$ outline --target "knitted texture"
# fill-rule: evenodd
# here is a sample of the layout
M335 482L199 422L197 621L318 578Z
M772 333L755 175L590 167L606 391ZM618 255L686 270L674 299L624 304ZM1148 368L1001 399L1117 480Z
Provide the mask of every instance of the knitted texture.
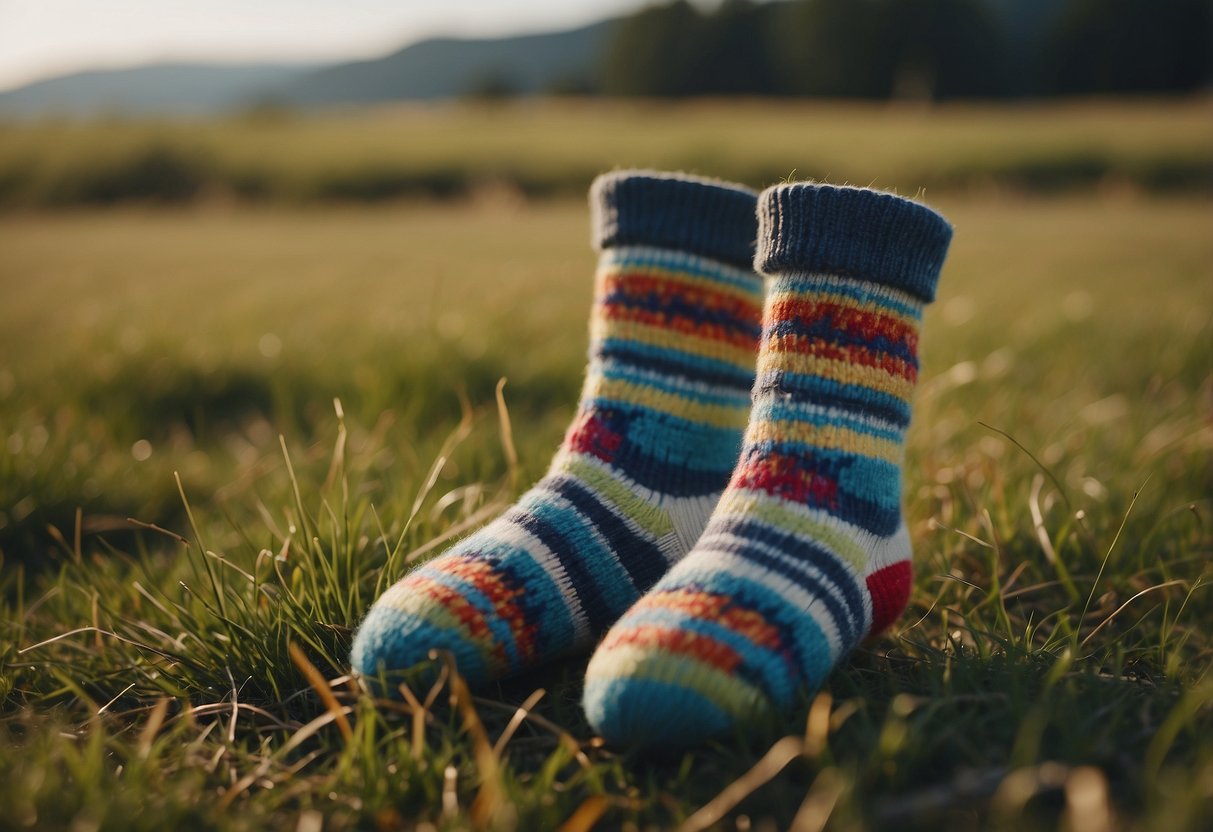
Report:
M742 188L703 180L647 174L617 173L600 178L591 189L595 246L601 251L591 321L589 365L577 412L546 476L501 517L396 582L373 606L355 637L352 653L353 669L366 676L411 668L435 648L449 650L470 683L484 683L591 646L604 631L697 540L735 465L748 412L761 317L762 280L752 269L756 194Z
M905 199L868 190L801 184L775 187L760 195L757 263L770 274L752 408L738 467L696 547L612 627L589 663L584 698L589 721L608 741L632 744L690 744L763 714L787 710L804 690L818 687L832 667L863 638L890 625L905 607L910 587L910 543L900 512L903 438L911 416L909 399L918 374L917 345L923 303L932 297L952 230L938 214Z

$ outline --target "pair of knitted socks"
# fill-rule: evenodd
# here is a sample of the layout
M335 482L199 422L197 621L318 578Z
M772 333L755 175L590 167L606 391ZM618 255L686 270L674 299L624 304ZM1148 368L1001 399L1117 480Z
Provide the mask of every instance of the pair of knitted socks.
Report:
M917 341L923 306L932 300L952 229L938 214L912 201L873 190L812 184L780 185L760 193L703 178L624 171L599 178L591 190L595 246L601 251L592 316L589 367L576 416L546 476L501 517L410 573L378 599L357 633L351 658L355 671L370 676L419 664L436 648L450 651L470 683L484 683L599 644L587 669L584 703L590 724L610 742L638 745L693 743L792 704L800 691L817 687L847 651L892 623L907 603L911 578L909 537L901 517L901 464L917 367Z

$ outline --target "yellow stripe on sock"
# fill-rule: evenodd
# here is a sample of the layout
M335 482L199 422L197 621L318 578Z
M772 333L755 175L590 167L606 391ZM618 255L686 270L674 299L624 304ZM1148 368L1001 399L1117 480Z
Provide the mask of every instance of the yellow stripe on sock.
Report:
M878 367L868 367L851 362L822 358L810 354L794 352L763 352L756 363L759 376L775 371L781 371L823 378L850 385L861 386L908 401L911 397L914 387L914 381L893 375Z
M708 358L730 364L748 372L752 370L757 353L757 348L742 348L717 339L703 337L662 327L620 320L606 320L596 313L592 316L590 333L592 341L600 341L606 338L635 341L642 344Z
M828 548L862 575L865 571L869 554L848 534L834 526L813 519L801 513L788 509L785 501L731 488L727 491L716 509L717 517L736 515L758 520L775 527L814 540Z
M586 485L599 496L609 501L644 530L658 538L675 530L668 514L645 500L606 471L573 454L560 454L554 462L551 470L569 474Z
M587 385L586 394L593 397L624 403L636 404L653 410L671 414L686 420L721 428L742 428L746 423L750 406L748 402L731 405L721 405L700 403L683 396L617 379L598 379L591 385Z
M761 690L737 677L712 666L685 656L647 648L627 646L598 651L587 669L587 678L608 679L640 679L669 685L676 688L689 688L727 714L735 718L749 720L772 708L770 701Z
M763 421L749 424L745 438L746 443L755 443L767 441L801 443L824 449L837 450L882 460L895 464L901 464L903 447L901 443L859 432L837 425L819 425L797 420L781 421Z

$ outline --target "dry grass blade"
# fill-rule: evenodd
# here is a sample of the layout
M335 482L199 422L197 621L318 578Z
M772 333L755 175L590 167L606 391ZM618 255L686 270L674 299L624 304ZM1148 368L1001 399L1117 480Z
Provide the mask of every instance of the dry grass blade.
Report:
M542 687L533 692L517 709L514 714L494 745L493 750L494 755L500 758L513 735L526 719L529 713L546 693Z
M1043 475L1038 472L1034 475L1029 495L1029 508L1035 532L1044 554L1050 564L1056 564L1057 556L1050 537L1044 523L1043 513L1040 504L1040 495L1045 480Z
M557 740L577 761L584 770L589 771L593 769L593 765L574 736L563 728L540 714L531 712L527 714L527 720L552 734ZM501 710L511 710L511 705L482 698L475 698L476 703L481 706Z
M832 695L827 691L822 690L815 698L811 706L806 722L806 729L804 741L804 752L807 756L814 757L819 755L825 750L831 723Z
M329 468L321 490L327 492L342 474L345 466L345 457L348 435L345 423L343 406L339 398L333 398L333 404L338 423L337 435Z
M134 526L159 533L187 546L189 545L188 539L175 532L171 531L153 523L141 521L127 516L126 522Z
M398 688L411 709L412 729L410 752L412 759L420 761L424 752L424 737L425 721L428 711L416 697L407 684L401 683Z
M352 740L353 732L346 715L349 709L343 708L338 702L330 686L318 669L311 663L301 649L293 642L288 642L288 650L292 661L303 674L337 724L346 742Z
M226 810L236 798L265 775L269 770L272 763L272 758L266 756L253 771L236 781L224 794L219 803L220 810Z
M845 781L835 768L828 768L819 773L789 827L790 832L821 832L828 821L839 799L845 791Z
M18 650L16 654L20 655L83 633L95 633L109 637L138 648L158 655L171 661L189 663L182 658L118 634L92 626L87 626L69 631Z
M402 534L411 527L427 497L432 490L454 451L471 433L474 422L473 411L464 394L460 393L461 419L457 426L448 434L434 460L421 488L416 495L411 510L402 530Z
M1084 621L1090 609L1091 604L1097 594L1098 588L1108 564L1137 501L1149 478L1144 484L1133 493L1132 497L1119 526L1103 558L1099 569L1093 582L1081 615L1078 620Z
M519 473L519 461L513 439L512 426L504 395L504 389L507 382L507 378L503 377L497 383L495 391L496 401L499 420L500 436L507 463L508 477L511 490L516 489Z
M234 744L236 737L236 731L239 714L239 706L238 697L239 691L229 668L225 668L228 676L231 687L231 715L228 728L227 739L229 744Z
M1084 647L1114 619L1126 608L1139 598L1153 591L1186 584L1184 580L1177 579L1146 588L1133 595L1110 614L1085 637L1080 644L1080 647Z
M609 807L609 801L605 796L595 795L587 798L559 828L559 832L589 832L600 819Z
M449 682L452 699L459 710L472 743L473 751L481 781L481 785L471 808L472 822L479 827L485 827L507 801L502 787L499 761L489 740L466 682L458 672L453 655L442 650L439 654L449 671Z
M149 715L140 735L137 747L137 754L140 759L147 759L151 752L152 746L164 723L166 717L170 699L166 697L159 699Z
M96 713L99 716L105 712L119 699L137 685L137 681L127 685L127 686L98 709Z
M285 744L277 750L276 755L281 756L288 754L321 729L339 719L344 719L355 710L349 706L344 706L333 712L325 712L297 730Z
M237 703L232 709L238 709L258 716L277 728L286 731L297 731L301 725L285 722L270 712L257 706L245 703ZM185 713L195 716L203 716L213 713L229 711L228 703L216 702L192 707Z
M1046 476L1051 480L1059 495L1066 505L1069 511L1073 514L1073 507L1062 484L1049 468L1042 462L1025 446L1008 432L978 419L978 424L1002 436L1013 444L1029 458L1040 470Z
M176 486L198 549L204 555L201 559L205 567L219 614L226 624L228 623L228 615L225 597L220 587L220 583L210 562L206 556L207 548L202 537L199 526L185 492L179 472L174 471L174 478Z
M761 759L742 776L730 784L715 797L689 817L679 828L679 832L701 832L716 823L753 792L771 780L793 760L805 754L803 738L788 736L776 742Z

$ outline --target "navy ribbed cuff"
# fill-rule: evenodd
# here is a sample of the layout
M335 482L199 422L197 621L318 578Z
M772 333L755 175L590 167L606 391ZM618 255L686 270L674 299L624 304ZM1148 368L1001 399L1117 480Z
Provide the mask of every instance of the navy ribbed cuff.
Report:
M700 177L644 171L619 171L597 177L590 190L590 201L593 218L593 244L597 250L627 245L645 245L678 250L745 267L753 264L757 226L756 214L757 192L743 186Z
M940 214L920 204L893 194L860 188L803 183L774 186L760 194L758 208L758 248L754 262L756 270L768 274L792 271L820 272L846 275L896 288L927 302L934 300L937 281L952 235L952 227Z

